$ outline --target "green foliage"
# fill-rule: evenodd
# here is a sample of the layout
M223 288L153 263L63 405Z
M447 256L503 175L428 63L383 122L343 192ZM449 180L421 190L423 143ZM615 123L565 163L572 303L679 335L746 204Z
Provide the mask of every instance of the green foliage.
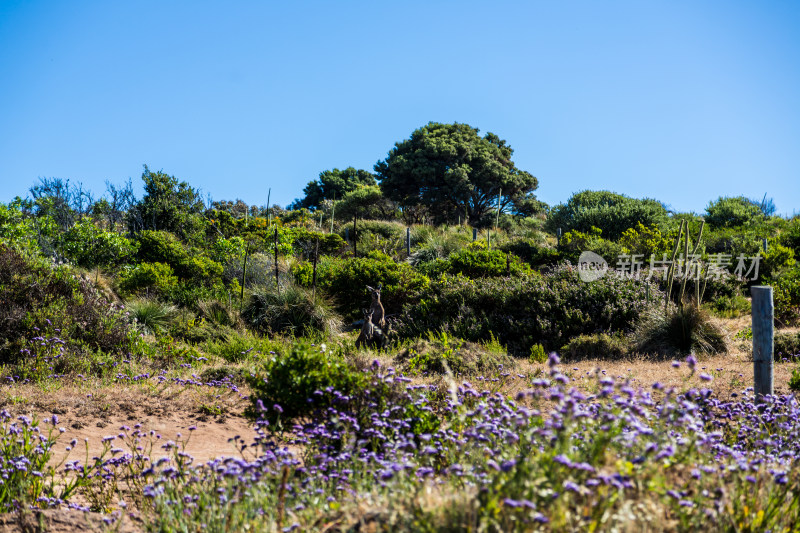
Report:
M443 124L431 122L413 132L409 139L396 143L386 159L377 163L375 169L384 194L405 208L423 207L429 209L435 222L456 222L460 216L475 223L496 206L498 194L502 188L502 210L518 203L524 210L529 210L534 191L538 185L537 179L527 172L518 169L511 160L513 150L495 134L489 133L480 138L477 129L465 124Z
M488 250L484 242L478 241L452 254L446 259L436 261L423 270L431 277L446 274L456 275L460 274L472 278L528 274L532 272L529 266L510 254L499 250Z
M334 402L333 390L344 395L352 395L363 389L368 383L367 377L350 366L344 359L302 340L292 344L289 349L274 355L252 376L246 380L252 389L250 397L252 402L245 414L251 418L262 418L274 424L280 420L284 427L290 427L293 420L308 416L316 410L323 409Z
M32 338L45 336L49 339L57 339L65 354L53 365L54 372L71 362L73 356L87 350L117 353L129 346L127 318L114 306L109 304L98 292L89 279L74 277L66 267L54 268L43 260L23 257L16 251L4 245L0 245L0 330L0 364L15 363L21 358L21 349L33 353L25 357L34 357L39 344L28 342Z
M794 368L788 384L790 390L795 391L800 391L800 368Z
M605 239L600 236L602 231L598 228L592 226L587 234L576 230L570 231L563 234L557 247L558 252L560 257L569 261L573 264L577 264L580 256L583 251L591 251L596 253L605 259L608 263L610 268L614 268L619 256L624 253L624 248L619 244Z
M346 317L355 319L361 316L361 309L368 306L370 300L366 289L367 285L375 286L379 283L383 283L382 302L387 314L397 314L404 304L411 301L429 285L429 278L418 273L407 263L398 263L386 254L376 251L370 253L367 257L345 258L323 257L318 265L317 286L335 298L337 308ZM292 273L299 284L307 287L311 287L313 270L310 262L301 262L292 267Z
M177 314L177 310L174 306L152 299L141 298L128 301L126 307L129 317L136 328L145 333L152 334L158 334L168 329Z
M341 220L358 219L364 218L369 219L393 219L396 213L396 209L393 203L385 196L377 185L361 186L352 191L348 192L341 200L336 202L336 217Z
M72 262L82 267L91 268L100 266L109 267L115 267L125 263L133 257L137 249L137 243L131 241L115 232L106 231L97 226L96 222L88 218L83 218L63 234L62 243L62 250L65 256Z
M335 169L321 172L317 180L309 182L303 190L305 198L296 200L289 209L307 208L313 210L320 208L324 200L342 199L348 193L353 191L362 186L372 186L376 184L375 175L368 171L349 167L343 170Z
M503 244L500 248L503 251L512 254L533 267L540 267L550 265L554 265L559 260L559 254L556 249L537 242L532 240L513 240Z
M560 267L543 275L502 278L487 278L443 277L434 281L419 302L405 307L398 323L398 332L404 338L414 338L424 335L429 331L439 331L471 341L487 340L493 335L514 354L528 356L531 346L538 343L551 350L558 349L569 339L580 334L608 331L623 331L631 328L646 308L644 284L628 279L605 277L591 283L582 283L573 269ZM652 288L653 299L658 291Z
M716 316L727 318L736 318L750 313L751 304L745 297L737 293L738 294L728 295L724 294L714 297L709 301L708 306Z
M787 247L774 242L770 242L767 247L767 251L762 253L762 258L759 267L759 277L769 279L779 276L781 272L794 267L796 263L794 251Z
M314 298L309 290L292 285L279 288L265 288L254 293L242 312L242 318L251 327L257 331L267 334L290 334L296 336L305 336L320 332L330 335L337 332L341 325L341 319L333 309L333 305L321 295Z
M153 263L162 263L170 266L178 278L200 285L209 286L220 280L223 270L223 266L203 254L200 250L189 251L183 245L173 234L163 231L156 231L146 230L139 233L137 237L139 244L138 257L143 261Z
M754 224L763 221L764 215L761 210L760 206L748 199L740 196L741 197L721 197L717 200L710 203L706 210L706 215L705 220L712 228L731 227L736 227Z
M574 361L587 358L612 359L620 359L628 352L628 344L623 336L619 335L610 335L606 333L597 333L580 335L572 339L560 349L559 354L563 361Z
M789 359L800 359L800 332L789 333L777 332L774 337L774 344L773 348L774 358L779 361L784 358Z
M167 231L175 234L184 240L190 240L196 238L202 230L203 224L202 214L205 208L199 192L190 186L187 182L179 181L174 176L170 176L160 171L153 174L145 164L142 176L144 183L145 195L140 202L131 208L128 213L128 226L134 231L145 229Z
M793 250L795 254L795 257L800 257L800 216L796 216L789 221L786 226L780 234L779 241L781 244Z
M786 326L800 324L800 269L795 268L772 280L775 320Z
M645 226L641 222L637 222L636 226L628 229L623 232L618 242L623 248L626 253L631 254L641 255L644 261L648 261L651 256L657 259L661 259L664 254L669 254L674 243L674 239L668 239L655 225L649 226Z
M599 228L607 239L618 240L628 228L636 228L638 223L648 227L663 227L667 220L667 211L661 203L652 199L635 199L608 191L593 191L587 190L573 194L567 202L553 207L547 221L546 226L553 233L559 228L564 232L576 231L590 235L593 227Z
M531 363L536 363L540 364L546 362L548 358L548 356L544 348L541 344L537 343L532 345L530 349L530 353L528 358Z
M445 259L471 242L471 237L464 233L453 231L440 231L430 230L425 226L412 230L412 252L409 259L411 264L415 266L440 259Z
M175 291L179 282L172 269L169 265L157 262L153 263L145 262L126 270L121 273L119 282L120 288L125 294L136 295L147 295L167 297Z
M22 200L18 198L9 204L0 203L0 243L4 243L13 246L19 246L33 250L36 241L34 236L36 229L35 221L25 216L22 210Z

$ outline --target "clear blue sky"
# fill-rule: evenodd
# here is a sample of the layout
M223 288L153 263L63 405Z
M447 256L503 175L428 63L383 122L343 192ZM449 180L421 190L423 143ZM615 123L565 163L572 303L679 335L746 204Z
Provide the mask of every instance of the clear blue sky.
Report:
M634 196L655 198L679 210L701 212L718 195L772 196L780 213L800 212L800 1L724 1L360 2L57 2L0 0L0 202L24 195L38 177L62 177L102 193L106 179L119 184L131 176L139 192L143 163L189 182L217 200L241 198L249 203L264 204L271 186L273 202L284 206L302 195L302 187L325 169L352 166L369 169L398 142L429 121L466 123L505 138L515 150L514 162L540 179L539 198L554 205L580 189L608 189Z

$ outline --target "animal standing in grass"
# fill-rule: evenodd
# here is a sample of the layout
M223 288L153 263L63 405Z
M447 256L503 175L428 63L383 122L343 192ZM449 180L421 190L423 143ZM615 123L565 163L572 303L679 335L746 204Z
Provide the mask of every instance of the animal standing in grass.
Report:
M370 309L372 313L372 323L382 330L386 328L385 314L384 309L380 300L382 285L382 283L379 283L376 289L367 285L366 287L371 294L372 301Z
M382 329L378 327L373 323L374 311L371 309L364 309L364 322L360 334L356 341L356 347L362 347L383 349L387 344L387 340Z

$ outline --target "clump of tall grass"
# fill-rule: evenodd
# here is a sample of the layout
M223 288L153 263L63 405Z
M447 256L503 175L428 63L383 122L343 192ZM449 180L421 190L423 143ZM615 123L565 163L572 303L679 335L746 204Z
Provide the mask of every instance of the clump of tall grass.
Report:
M158 301L159 300L144 298L129 300L126 305L126 309L133 324L144 333L153 334L157 334L169 328L177 315L177 308L173 305Z
M253 329L266 334L291 334L297 336L312 335L321 332L329 335L340 331L343 319L335 312L333 303L321 293L314 294L310 291L292 284L280 287L266 287L255 291L242 312L242 318Z
M694 304L684 304L665 314L660 310L651 310L638 325L633 337L635 348L638 353L669 355L676 353L686 354L691 352L713 354L727 351L724 334L715 323L707 310Z

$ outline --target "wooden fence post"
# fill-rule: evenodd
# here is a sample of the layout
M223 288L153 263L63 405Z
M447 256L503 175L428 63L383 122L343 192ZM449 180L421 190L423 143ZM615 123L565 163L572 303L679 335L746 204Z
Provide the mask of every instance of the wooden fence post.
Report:
M410 227L407 227L406 236L406 242L407 256L410 257Z
M750 288L752 299L752 326L754 370L754 389L756 401L761 401L764 395L772 395L774 391L773 386L773 331L774 319L773 288L769 286L754 286Z
M473 228L473 242L475 242L477 238L477 229L475 228Z

